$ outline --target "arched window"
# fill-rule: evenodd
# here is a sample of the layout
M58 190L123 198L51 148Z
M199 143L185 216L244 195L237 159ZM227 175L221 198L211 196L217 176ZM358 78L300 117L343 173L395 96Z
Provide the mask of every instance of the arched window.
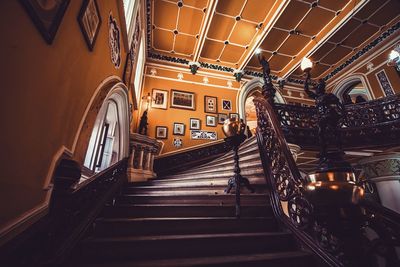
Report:
M361 75L353 75L344 79L335 86L333 93L345 104L350 104L363 102L368 101L373 99L372 95L367 85L365 78Z

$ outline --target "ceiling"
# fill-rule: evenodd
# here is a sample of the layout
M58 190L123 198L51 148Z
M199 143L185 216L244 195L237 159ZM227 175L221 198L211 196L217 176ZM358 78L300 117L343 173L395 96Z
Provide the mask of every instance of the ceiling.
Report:
M188 61L203 62L236 69L244 70L259 71L260 67L254 51L259 47L265 57L269 60L272 72L279 77L296 79L301 77L302 73L299 69L299 63L304 56L309 56L315 65L312 71L313 77L324 77L330 72L360 50L390 26L400 20L400 1L395 0L244 0L147 0L150 7L148 22L150 29L149 44L150 52L184 59Z

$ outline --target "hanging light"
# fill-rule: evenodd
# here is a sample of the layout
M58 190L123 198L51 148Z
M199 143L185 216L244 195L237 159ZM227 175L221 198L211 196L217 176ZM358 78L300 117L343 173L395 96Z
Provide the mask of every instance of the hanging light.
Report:
M300 66L303 71L305 72L309 72L311 69L313 65L310 59L309 59L305 57L304 57L301 62L301 66Z
M259 48L258 47L255 51L256 56L257 55L261 53L261 49Z

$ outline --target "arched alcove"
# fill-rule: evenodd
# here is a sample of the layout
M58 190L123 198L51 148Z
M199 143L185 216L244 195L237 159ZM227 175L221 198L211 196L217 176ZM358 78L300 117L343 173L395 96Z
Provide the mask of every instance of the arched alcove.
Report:
M238 96L238 107L240 118L242 118L246 123L249 126L250 130L255 129L257 125L257 121L255 107L253 101L254 97L262 96L261 91L264 84L263 79L259 78L254 78L243 87L240 92ZM286 103L279 90L277 88L275 99L275 103Z
M367 84L365 77L361 74L354 74L349 76L339 82L334 88L332 92L345 104L349 104L372 100L373 96Z

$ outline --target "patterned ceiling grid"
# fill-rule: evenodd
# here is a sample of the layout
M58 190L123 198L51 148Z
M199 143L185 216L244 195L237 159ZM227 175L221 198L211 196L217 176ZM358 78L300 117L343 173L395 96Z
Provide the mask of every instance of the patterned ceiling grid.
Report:
M151 48L156 51L175 55L189 59L193 56L194 50L200 33L201 27L204 22L206 9L208 4L208 0L185 0L184 2L180 1L160 0L153 0L151 3L152 34L151 43Z
M309 57L314 63L314 67L312 70L313 77L317 78L321 78L324 76L346 58L348 58L362 48L368 40L377 34L389 23L394 19L399 18L400 10L400 1L396 0L371 0L344 25L335 33L318 49ZM299 66L291 76L293 78L298 78L302 76L302 72Z
M317 2L310 0L303 1L299 0L295 0L290 2L262 43L260 47L262 53L270 63L271 71L280 77L283 70L291 61L296 59L305 46L314 40L316 35L322 31L331 20L337 16L340 12L350 1L346 0L337 0L333 1L325 0L321 0L317 5ZM249 69L254 68L260 68L257 57L253 56L248 65Z
M259 35L260 30L271 11L278 1L264 0L219 0L211 22L202 51L200 56L200 60L212 63L220 63L227 66L233 67L237 67L245 55L247 50Z

